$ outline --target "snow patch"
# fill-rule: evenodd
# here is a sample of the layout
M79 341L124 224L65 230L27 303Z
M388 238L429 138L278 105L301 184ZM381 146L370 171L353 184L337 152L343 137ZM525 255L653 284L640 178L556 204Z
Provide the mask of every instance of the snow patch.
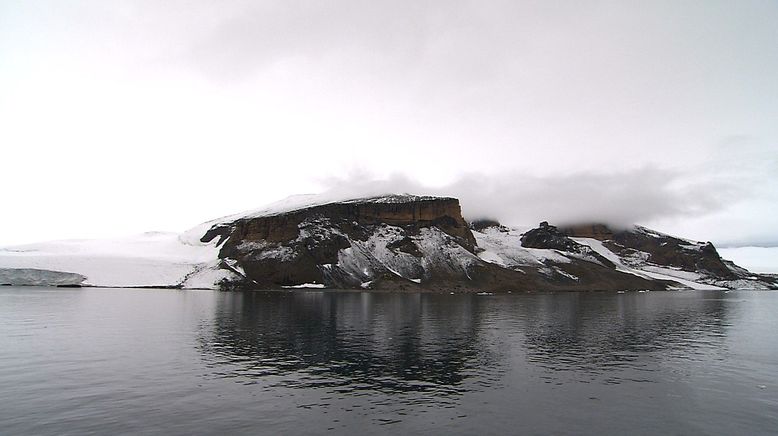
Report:
M477 231L472 232L476 239L478 246L485 251L479 253L479 258L487 262L514 269L520 266L544 266L546 262L563 263L571 263L570 259L555 250L545 249L526 248L521 246L521 233L513 229L506 231L488 227L481 232Z
M639 276L644 278L673 281L695 290L718 290L724 288L703 283L699 283L694 281L700 279L700 275L694 273L690 273L654 265L641 265L638 267L634 264L630 265L626 265L618 255L607 248L601 241L591 238L571 238L581 244L589 246L596 252L613 263L618 271L624 272Z

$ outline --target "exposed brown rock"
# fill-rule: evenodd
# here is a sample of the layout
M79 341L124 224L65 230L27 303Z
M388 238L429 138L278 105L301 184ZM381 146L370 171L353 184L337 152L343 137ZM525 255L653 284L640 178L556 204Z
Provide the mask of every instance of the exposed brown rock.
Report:
M242 218L230 223L223 223L213 226L201 240L206 243L218 236L223 243L218 257L236 262L245 273L246 277L258 287L269 287L307 283L324 283L344 287L361 287L361 280L330 266L338 263L338 252L352 246L351 241L364 241L379 227L388 225L402 230L406 236L386 246L391 250L420 258L422 254L410 236L418 234L421 228L434 227L452 237L457 244L472 253L475 249L475 240L462 216L458 200L451 198L404 196L392 196L318 205L287 212L264 216ZM375 266L379 275L383 267Z
M526 232L521 239L521 243L523 247L532 248L553 249L565 251L578 251L579 245L556 228L545 221L539 224L539 227Z
M352 201L314 206L281 214L236 220L230 226L221 225L215 226L202 238L202 242L210 242L214 237L223 235L229 226L229 236L234 241L266 241L272 243L284 242L296 239L299 235L299 227L303 220L313 216L327 217L334 224L344 226L346 231L356 231L355 227L367 225L385 224L413 228L436 226L451 236L459 238L463 246L472 252L475 245L475 240L462 216L459 201L453 198L410 197L408 201L397 201L397 197L387 197L393 201L372 200L363 202Z

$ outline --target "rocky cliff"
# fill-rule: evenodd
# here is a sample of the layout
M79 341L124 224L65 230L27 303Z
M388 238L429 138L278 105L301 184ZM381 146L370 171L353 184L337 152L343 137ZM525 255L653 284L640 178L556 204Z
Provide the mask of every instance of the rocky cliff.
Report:
M366 199L344 201L306 207L284 212L244 217L231 222L215 224L202 238L203 243L218 238L221 246L218 256L242 274L245 279L229 284L238 287L268 287L313 284L346 287L365 287L382 282L399 280L407 285L420 281L423 275L435 276L439 265L431 265L426 269L421 266L423 256L421 244L432 238L457 247L468 254L475 250L475 240L462 216L458 200L450 198L393 195Z

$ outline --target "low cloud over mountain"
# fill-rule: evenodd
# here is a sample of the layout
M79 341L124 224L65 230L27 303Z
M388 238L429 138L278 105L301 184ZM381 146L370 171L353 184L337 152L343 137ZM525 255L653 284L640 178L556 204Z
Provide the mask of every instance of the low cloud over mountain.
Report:
M511 224L534 224L545 219L560 224L583 222L604 222L617 226L657 220L702 215L720 210L738 197L738 187L718 181L699 181L677 171L647 167L637 170L601 174L586 172L565 175L540 177L514 173L507 173L492 175L471 173L463 176L446 185L438 186L425 185L407 176L398 174L382 179L363 172L356 172L341 178L331 178L324 181L327 188L327 196L334 198L349 198L399 192L454 196L460 199L465 217L470 220L481 218L495 218Z

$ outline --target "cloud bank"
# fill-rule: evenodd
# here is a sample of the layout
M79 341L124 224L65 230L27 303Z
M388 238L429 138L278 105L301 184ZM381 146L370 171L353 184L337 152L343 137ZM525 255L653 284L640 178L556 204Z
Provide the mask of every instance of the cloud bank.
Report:
M427 186L405 175L397 174L381 180L360 171L344 177L324 179L327 197L336 198L354 198L392 193L406 193L455 197L459 199L466 219L492 218L511 225L533 225L544 220L559 224L569 224L587 222L602 222L617 226L621 226L663 219L704 215L721 209L739 195L737 187L713 181L694 181L682 173L670 170L648 167L619 173L579 173L567 175L538 177L515 173L492 174L467 174L444 186Z

